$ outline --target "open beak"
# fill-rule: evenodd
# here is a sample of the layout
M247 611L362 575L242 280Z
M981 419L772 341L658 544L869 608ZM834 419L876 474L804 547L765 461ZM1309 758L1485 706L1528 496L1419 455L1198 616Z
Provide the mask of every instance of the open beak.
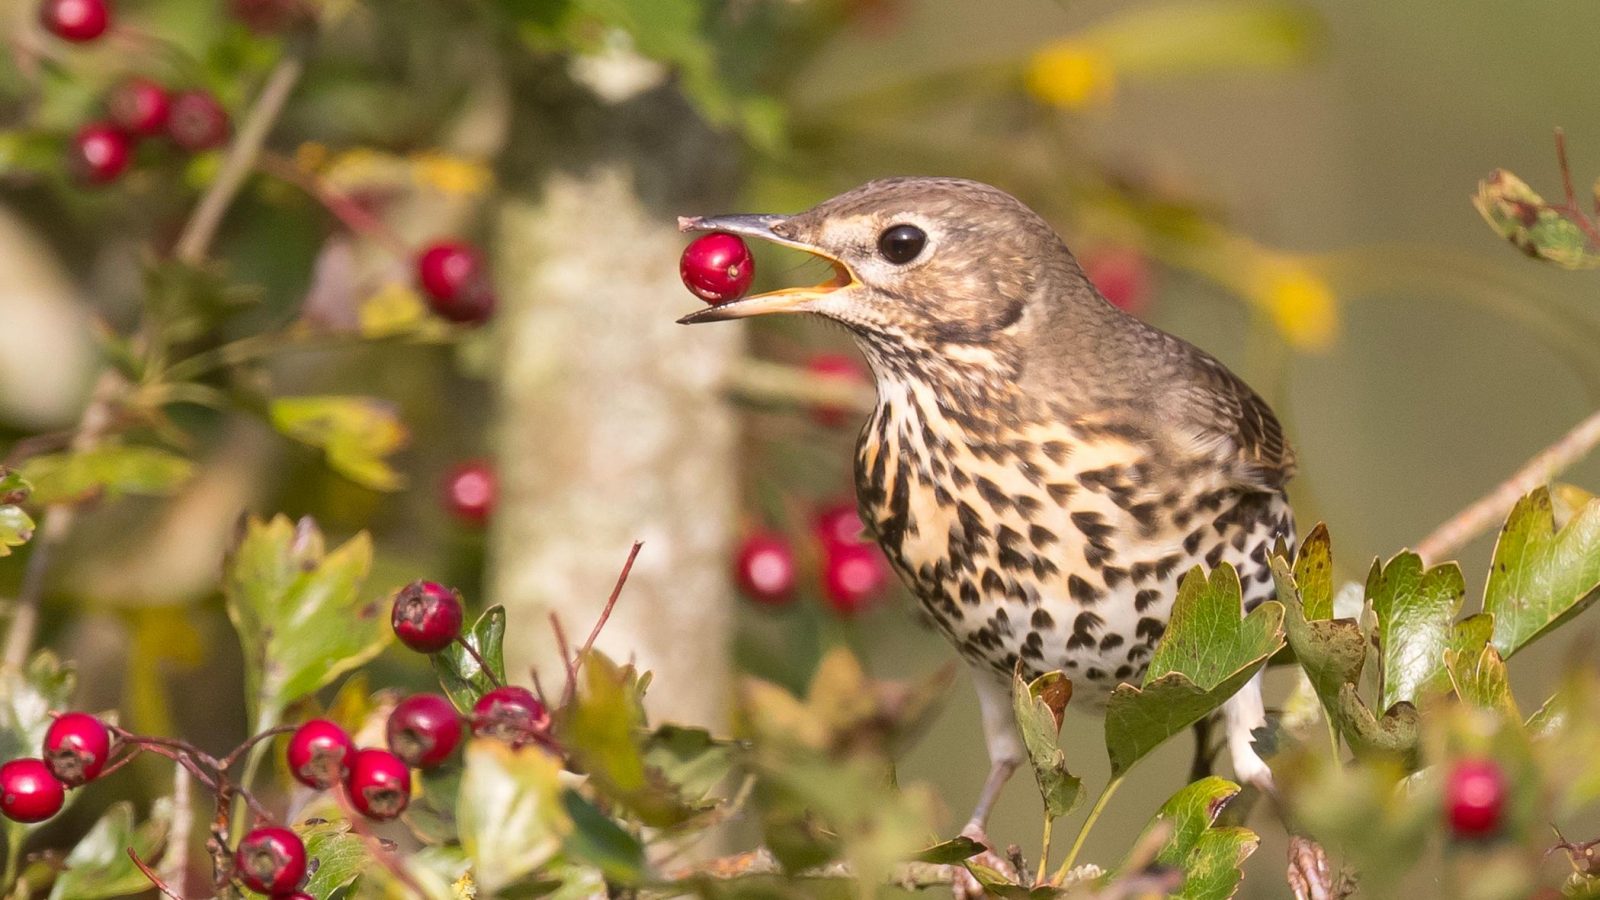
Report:
M853 284L854 279L848 268L840 261L811 245L785 238L775 233L772 228L786 220L788 216L763 214L705 217L679 217L679 231L721 231L754 238L797 249L826 260L831 264L835 275L827 281L811 287L786 288L712 306L680 318L678 324L693 324L730 320L770 314L814 311L816 301L830 293Z

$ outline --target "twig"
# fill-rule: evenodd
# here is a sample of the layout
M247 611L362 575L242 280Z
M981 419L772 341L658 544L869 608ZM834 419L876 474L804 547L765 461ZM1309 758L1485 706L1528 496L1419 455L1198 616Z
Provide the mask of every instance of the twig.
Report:
M288 97L304 70L306 45L303 41L293 41L267 77L229 147L218 171L175 244L174 256L180 262L193 267L202 263L225 214L249 174L254 168L268 134L280 115Z
M187 878L190 838L193 826L192 778L186 769L179 768L174 774L172 799L173 803L173 816L170 824L166 848L161 865L163 876L169 883L175 882L182 888Z
M134 848L129 847L126 852L136 866L154 886L160 892L173 900L185 900L182 896L175 891L153 870L138 856Z
M495 688L502 686L501 681L475 647L466 639L465 635L458 635L455 640L478 664L482 672Z
M597 639L613 610L625 585L635 561L644 543L636 540L632 545L630 552L620 572L612 590L596 622L578 655L577 665L581 666L583 658L591 651Z
M263 731L248 738L234 749L225 757L217 762L217 768L224 771L232 768L237 762L240 756L261 741L279 735L291 733L297 729L297 725L280 725Z
M669 876L676 881L701 878L723 881L753 876L785 874L785 870L769 850L763 848L706 862ZM887 878L889 883L908 890L950 884L960 867L942 864L911 862L898 865ZM795 878L802 879L855 879L852 866L845 862L837 862L795 873Z
M570 653L570 648L558 615L553 609L550 614L550 620L553 634L565 669L566 681L562 696L562 706L566 706L575 694L576 690L576 667Z
M1415 549L1427 565L1446 559L1476 537L1499 523L1522 496L1547 483L1557 475L1587 456L1600 442L1600 410L1581 421L1556 441L1532 457L1518 470L1488 493L1447 520L1416 545Z

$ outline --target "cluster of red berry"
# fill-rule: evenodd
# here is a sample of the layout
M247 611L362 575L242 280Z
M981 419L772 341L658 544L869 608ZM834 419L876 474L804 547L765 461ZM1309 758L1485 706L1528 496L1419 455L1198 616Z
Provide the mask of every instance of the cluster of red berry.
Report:
M104 99L105 117L82 125L68 147L68 169L83 182L94 186L113 182L129 168L137 141L165 134L180 149L192 153L214 148L226 142L231 128L228 114L210 92L196 89L171 92L156 80L134 75L114 87ZM82 43L99 39L109 28L110 14L106 0L44 0L39 9L40 22L47 30L65 40Z
M820 550L820 580L823 597L834 612L844 616L853 616L868 608L883 596L888 580L888 566L880 550L862 537L862 525L853 504L838 503L822 510L813 520L813 534ZM736 554L735 577L743 592L755 602L768 606L784 606L795 600L798 577L797 553L786 535L775 531L762 531L746 536Z

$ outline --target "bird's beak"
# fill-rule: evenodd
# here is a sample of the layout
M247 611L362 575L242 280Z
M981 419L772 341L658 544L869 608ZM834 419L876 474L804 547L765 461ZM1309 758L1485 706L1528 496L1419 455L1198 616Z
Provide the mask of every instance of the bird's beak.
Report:
M845 264L815 246L783 237L773 231L774 227L788 219L786 215L751 214L707 217L679 217L679 231L721 231L762 240L800 250L828 261L834 270L834 276L824 283L809 287L782 289L712 306L678 319L679 324L692 324L730 320L771 314L815 311L816 301L830 293L853 284L856 280Z

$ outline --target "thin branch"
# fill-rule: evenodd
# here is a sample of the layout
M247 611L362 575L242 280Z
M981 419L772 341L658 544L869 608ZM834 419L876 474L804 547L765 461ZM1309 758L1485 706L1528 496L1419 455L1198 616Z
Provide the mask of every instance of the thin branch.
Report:
M550 614L550 620L553 634L557 644L557 648L565 669L566 681L562 696L562 706L566 706L575 694L577 672L564 631L557 613L552 610Z
M224 216L256 163L266 139L281 113L291 92L304 71L307 46L303 41L292 41L281 58L270 72L227 150L218 173L209 186L175 244L174 255L179 262L195 267L203 262Z
M502 686L501 681L474 645L466 639L465 635L458 635L455 640L477 663L481 671L496 688Z
M186 900L174 890L148 865L138 856L134 848L129 847L126 852L135 865L139 869L158 891L173 900Z
M668 876L674 880L708 879L722 881L754 876L786 874L785 870L769 850L764 848L727 857L711 860ZM889 883L908 890L951 884L961 867L941 864L911 862L898 865L887 878ZM828 880L848 880L856 878L852 868L847 862L837 862L795 873L796 879Z
M218 761L216 768L224 771L232 768L237 762L240 756L261 741L279 735L291 733L297 729L297 725L280 725L251 736L235 748L225 757Z
M1415 549L1425 563L1430 564L1447 559L1476 537L1499 524L1519 499L1536 488L1548 484L1555 476L1580 461L1600 445L1600 410L1581 421L1556 441L1532 457L1520 468L1488 493L1447 520L1416 545Z
M610 616L626 583L635 561L643 545L642 541L635 541L632 545L630 552L620 572L612 590L596 622L578 655L577 665L581 666L583 658L591 651L598 637Z
M193 824L192 778L188 771L180 768L174 772L173 793L173 816L170 824L166 848L161 865L163 876L168 882L176 882L181 888L187 878L190 840Z

